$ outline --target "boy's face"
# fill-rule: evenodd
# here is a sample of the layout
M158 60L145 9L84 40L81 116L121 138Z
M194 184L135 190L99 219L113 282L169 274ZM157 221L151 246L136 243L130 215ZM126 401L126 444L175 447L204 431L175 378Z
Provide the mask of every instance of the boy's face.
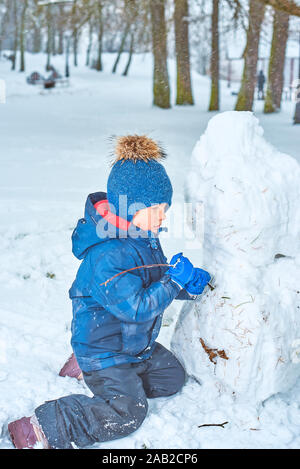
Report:
M136 212L133 218L132 223L140 228L145 231L150 230L155 233L157 233L160 226L163 220L166 219L165 211L167 207L168 203L161 203L163 204L154 205L140 210Z

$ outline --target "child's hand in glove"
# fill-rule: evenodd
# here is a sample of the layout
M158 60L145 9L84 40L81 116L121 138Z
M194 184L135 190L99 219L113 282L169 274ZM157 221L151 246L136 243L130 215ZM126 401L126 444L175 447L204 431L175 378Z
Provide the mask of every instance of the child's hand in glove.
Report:
M185 284L192 280L194 268L192 264L189 259L183 256L182 252L173 256L170 262L173 266L176 262L176 267L170 267L166 272L171 278L183 288L185 288Z
M191 294L195 294L197 295L202 293L205 287L210 280L211 278L210 274L206 271L200 268L194 268L193 271L193 275L190 281L184 287L186 291Z

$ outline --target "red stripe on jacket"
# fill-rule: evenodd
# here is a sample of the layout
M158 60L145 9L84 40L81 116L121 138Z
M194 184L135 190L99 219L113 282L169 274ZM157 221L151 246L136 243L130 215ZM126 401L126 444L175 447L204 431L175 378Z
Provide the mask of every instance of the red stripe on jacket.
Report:
M119 228L126 231L128 229L131 222L130 222L123 218L117 215L112 213L109 208L109 204L107 199L106 199L99 201L94 204L94 207L101 216L107 221L118 228Z

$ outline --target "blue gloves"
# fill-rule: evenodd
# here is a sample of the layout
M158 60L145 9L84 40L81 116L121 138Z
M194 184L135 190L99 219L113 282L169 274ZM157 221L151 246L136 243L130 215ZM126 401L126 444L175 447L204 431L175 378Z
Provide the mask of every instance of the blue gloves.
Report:
M183 288L184 288L185 284L189 282L192 278L193 274L193 266L189 259L183 256L182 252L173 256L169 264L173 264L177 263L175 267L169 267L166 273L170 275L171 278Z
M202 293L204 289L207 284L211 279L211 278L210 274L206 271L202 269L198 268L194 268L193 271L193 277L184 287L186 291L191 294L195 294L197 295Z
M169 267L166 273L170 275L171 278L183 288L191 294L201 294L207 284L211 278L210 274L204 270L199 268L194 268L192 264L189 259L183 256L182 252L173 256L169 264L173 264L177 263L175 267Z

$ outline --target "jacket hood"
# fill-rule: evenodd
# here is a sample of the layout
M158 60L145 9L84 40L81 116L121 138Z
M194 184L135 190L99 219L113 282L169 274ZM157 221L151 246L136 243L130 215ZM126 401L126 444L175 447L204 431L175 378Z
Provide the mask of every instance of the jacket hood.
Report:
M87 253L88 249L94 246L113 238L127 238L127 237L148 239L146 238L157 238L160 232L168 229L160 227L157 234L150 230L146 231L141 229L125 219L111 212L110 210L106 192L97 192L88 195L85 206L84 218L79 219L77 225L72 234L72 253L79 259L83 259Z

